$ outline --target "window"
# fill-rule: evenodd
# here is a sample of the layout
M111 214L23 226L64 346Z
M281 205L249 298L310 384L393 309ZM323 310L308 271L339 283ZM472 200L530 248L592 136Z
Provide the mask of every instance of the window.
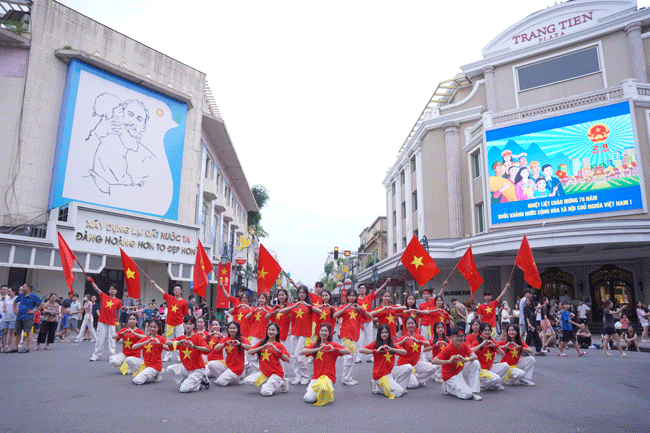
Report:
M403 185L405 184L405 173L403 169L400 173L400 185L404 186Z
M402 202L401 208L402 210L401 215L403 219L403 221L406 217L406 203L404 202Z
M395 242L393 245L393 252L396 252L397 250L397 245Z
M201 221L203 228L203 232L205 236L206 233L210 233L208 231L209 207L209 204L204 201L203 200L202 207Z
M473 165L474 177L475 178L477 178L481 176L481 156L480 152L477 153L472 156Z
M396 227L396 211L393 211L393 219L392 217L393 223L393 227Z
M394 181L392 184L392 195L394 196L396 193L396 186Z
M598 47L594 46L586 49L516 68L517 77L520 91L523 91L559 82L600 72L600 65L598 53Z
M205 178L209 179L213 179L214 169L214 164L211 158L208 156L206 160L205 173Z
M484 222L484 208L483 203L479 203L481 204L476 205L476 231L477 233L481 233L485 231Z
M419 232L417 229L413 231L413 235L418 239L419 239Z
M417 211L418 207L417 200L417 191L414 191L412 194L412 205L413 211Z
M414 157L413 156L410 160L410 163L411 171L413 174L416 170L416 158Z
M402 240L402 248L406 248L407 244L406 237L403 237Z

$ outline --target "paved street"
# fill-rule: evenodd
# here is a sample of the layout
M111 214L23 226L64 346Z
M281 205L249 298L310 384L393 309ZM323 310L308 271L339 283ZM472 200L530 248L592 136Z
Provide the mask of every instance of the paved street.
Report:
M339 429L347 432L366 431L386 432L391 431L416 432L420 431L543 432L646 432L650 421L650 353L631 353L629 359L602 356L601 351L591 351L586 358L577 358L574 351L568 351L569 358L558 358L554 349L548 357L538 358L534 377L535 387L507 387L505 391L484 392L482 402L464 401L442 395L438 384L430 383L428 387L410 391L404 397L392 400L370 393L371 364L355 364L355 375L360 384L352 388L336 383L334 403L322 408L302 402L305 386L291 387L289 393L266 398L261 396L255 388L240 386L219 388L214 385L208 390L181 395L171 377L165 377L161 383L136 386L106 362L90 363L88 359L92 349L92 343L60 343L58 339L49 353L42 350L26 354L1 354L0 393L3 397L0 432L122 432L131 431L162 432L198 431L245 432L279 432L288 431L331 432Z

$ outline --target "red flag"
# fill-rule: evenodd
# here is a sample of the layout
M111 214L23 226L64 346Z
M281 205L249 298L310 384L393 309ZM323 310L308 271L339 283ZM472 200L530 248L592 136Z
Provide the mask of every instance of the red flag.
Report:
M140 281L139 270L137 266L133 260L120 248L121 257L123 268L125 275L126 279L127 291L130 298L140 299Z
M226 263L224 266L220 263L218 267L218 279L225 288L228 293L231 281L230 277L231 271L231 263ZM221 290L217 290L216 308L228 308L229 303L229 299L224 294Z
M59 232L58 235L58 239L59 251L65 279L69 288L70 293L74 293L72 288L72 284L75 279L72 271L73 267L76 257L67 244Z
M264 293L268 294L282 269L279 265L262 244L260 244L260 248L257 275L257 283L258 293Z
M526 236L524 235L515 263L524 273L524 278L527 283L538 289L541 287L541 280Z
M198 241L197 251L194 268L193 283L193 291L198 295L204 298L206 297L206 289L209 281L207 275L213 270L213 266L199 239Z
M480 286L484 281L478 272L475 263L470 245L468 249L456 266L460 272L470 285L472 298L475 291L477 291Z
M402 255L401 260L405 267L415 279L421 287L423 286L440 271L434 261L421 245L417 238L414 235L407 247Z

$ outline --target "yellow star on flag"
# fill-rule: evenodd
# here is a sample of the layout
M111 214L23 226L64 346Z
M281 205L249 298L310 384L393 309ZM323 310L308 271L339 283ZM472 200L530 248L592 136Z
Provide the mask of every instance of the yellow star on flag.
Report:
M129 268L127 268L126 273L127 279L135 279L135 271L134 271Z
M178 306L175 304L174 304L171 309L172 312L176 313L178 309Z
M485 311L487 315L488 314L491 314L492 312L492 308L490 307L486 307Z
M228 274L227 273L227 271L225 268L221 270L221 273L224 275Z
M148 344L143 347L145 348L147 353L151 353L152 344Z
M262 360L267 361L269 361L269 358L271 354L269 351L264 350L261 354Z
M389 324L391 324L395 322L395 316L391 314L391 315L388 316L387 320Z
M301 310L297 310L295 313L295 314L298 318L302 318L302 317L304 313L305 312Z
M112 300L110 301L108 301L105 306L107 307L105 308L112 308L113 304L114 305Z
M315 360L323 360L323 352L319 351L316 355Z
M439 321L443 323L445 322L445 317L441 315L440 317L439 315Z
M423 257L418 257L414 255L414 260L410 263L415 266L416 270L419 266L423 266Z
M486 360L491 360L493 357L493 352L489 351L485 353L485 356Z
M356 319L357 315L357 312L355 311L349 311L349 316L350 320L352 320Z
M255 315L256 321L260 321L262 314L260 313L256 313Z
M123 347L129 349L130 349L132 345L132 341L128 340L124 340Z
M463 367L464 364L463 361L459 360L456 363L457 367Z
M265 271L263 267L260 271L259 269L257 275L258 279L265 279L265 278L268 273L268 272Z
M182 352L184 356L183 359L185 359L190 358L191 354L191 350L188 348L187 348L183 351Z
M392 360L392 354L388 353L385 353L384 356L387 362L391 362Z

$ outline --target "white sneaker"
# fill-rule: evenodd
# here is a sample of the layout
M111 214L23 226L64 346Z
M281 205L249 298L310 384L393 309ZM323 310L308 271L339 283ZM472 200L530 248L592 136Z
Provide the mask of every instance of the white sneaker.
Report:
M349 386L354 386L358 384L358 382L354 380L343 380L342 383Z
M299 385L300 383L301 382L297 379L293 379L295 380L291 381L291 384L294 385Z
M92 362L99 361L100 359L99 357L91 356L90 361Z
M289 390L289 382L287 380L283 380L283 382L281 388L281 392L283 393L287 393Z
M477 393L473 393L472 398L473 400L477 401L481 401L482 399L482 397Z
M505 389L504 385L500 384L497 384L495 387L495 389L499 390L503 390Z
M164 375L165 370L164 369L157 373L157 374L154 380L154 383L159 383L162 379L163 373Z
M520 379L520 383L527 386L534 386L535 384L535 383L529 380L524 378L525 379Z
M304 379L300 381L300 385L308 385L310 382L310 380L308 379Z

